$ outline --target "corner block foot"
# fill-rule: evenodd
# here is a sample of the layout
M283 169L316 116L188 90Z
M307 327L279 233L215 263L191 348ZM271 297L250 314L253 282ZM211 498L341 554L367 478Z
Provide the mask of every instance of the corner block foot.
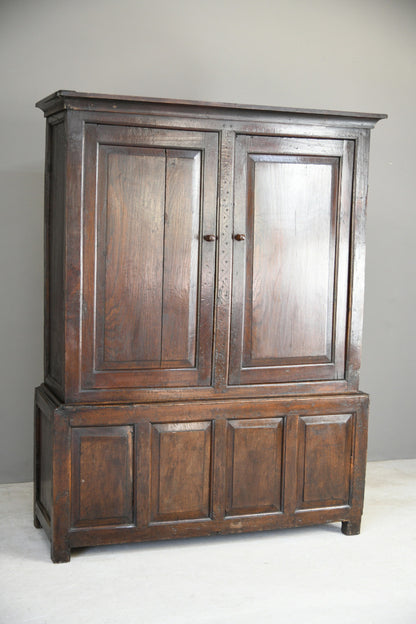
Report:
M345 521L342 522L341 530L343 534L348 535L356 535L360 534L361 518L357 520Z
M53 563L66 563L70 561L70 548L68 547L62 548L55 548L52 544L51 551L51 559Z

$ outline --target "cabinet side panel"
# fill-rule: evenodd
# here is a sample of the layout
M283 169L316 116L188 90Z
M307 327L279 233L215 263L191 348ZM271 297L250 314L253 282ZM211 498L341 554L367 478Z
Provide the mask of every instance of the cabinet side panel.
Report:
M45 318L47 330L45 338L45 374L51 378L63 389L64 383L64 257L65 244L64 240L65 232L65 177L66 149L65 126L62 122L49 127L49 152L46 175L48 190L45 198L46 204L46 297Z
M35 501L41 508L46 518L50 521L52 513L52 432L51 415L44 410L36 402L35 407L35 431L36 441L35 450L36 458L35 467L36 471L35 476L36 489L35 496Z

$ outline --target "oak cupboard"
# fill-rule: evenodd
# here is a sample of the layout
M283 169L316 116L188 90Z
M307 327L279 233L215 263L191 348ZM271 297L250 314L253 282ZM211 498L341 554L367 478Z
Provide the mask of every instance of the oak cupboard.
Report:
M45 182L45 377L35 396L35 526L44 528L51 541L52 561L69 561L71 547L260 530L341 521L344 534L359 533L364 489L368 396L359 391L359 376L364 280L364 234L370 130L383 115L306 110L113 96L60 91L38 102L47 120Z

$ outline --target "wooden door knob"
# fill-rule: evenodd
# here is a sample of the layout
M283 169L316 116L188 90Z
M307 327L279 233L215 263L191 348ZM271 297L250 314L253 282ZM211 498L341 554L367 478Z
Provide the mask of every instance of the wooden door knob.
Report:
M204 235L204 239L205 241L212 242L216 240L216 236L212 234L207 234L209 235Z
M236 234L234 238L236 239L234 240L240 241L244 241L246 239L246 235L244 234Z

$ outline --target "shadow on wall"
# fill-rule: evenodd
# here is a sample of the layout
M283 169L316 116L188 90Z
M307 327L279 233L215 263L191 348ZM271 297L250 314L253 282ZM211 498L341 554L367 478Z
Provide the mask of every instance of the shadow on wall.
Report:
M33 388L42 381L43 371L43 170L30 171L0 171L1 204L0 253L1 274L0 289L0 394L2 398L0 410L0 483L32 480L33 398Z

